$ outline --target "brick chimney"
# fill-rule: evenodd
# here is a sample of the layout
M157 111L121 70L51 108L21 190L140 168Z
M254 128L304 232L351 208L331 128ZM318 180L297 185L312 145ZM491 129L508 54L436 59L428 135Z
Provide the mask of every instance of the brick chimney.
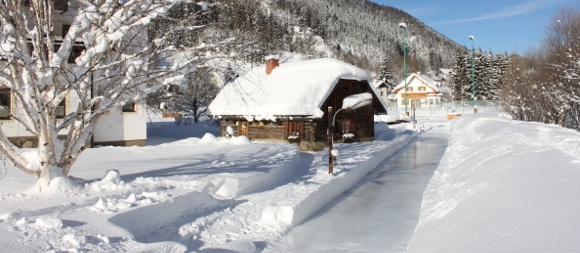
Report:
M266 62L266 74L268 74L269 75L272 71L273 69L279 66L279 57L276 55L270 55L265 58Z

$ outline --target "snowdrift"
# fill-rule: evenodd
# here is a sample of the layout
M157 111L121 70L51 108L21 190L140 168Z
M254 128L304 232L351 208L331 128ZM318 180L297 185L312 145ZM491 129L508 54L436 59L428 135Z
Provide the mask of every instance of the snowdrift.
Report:
M461 116L453 120L450 128L450 138L449 147L424 194L420 221L408 246L408 252L574 252L580 248L578 227L580 227L580 201L580 133L559 127L536 123L529 123L500 118L493 114Z

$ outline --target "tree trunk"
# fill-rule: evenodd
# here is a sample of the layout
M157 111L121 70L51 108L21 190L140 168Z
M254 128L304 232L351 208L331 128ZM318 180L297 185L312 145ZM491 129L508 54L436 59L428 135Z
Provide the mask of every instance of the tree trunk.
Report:
M63 168L62 168L55 166L43 166L38 173L37 180L38 178L37 185L38 189L40 192L45 191L48 189L53 179L60 178L66 179L66 177L63 172Z

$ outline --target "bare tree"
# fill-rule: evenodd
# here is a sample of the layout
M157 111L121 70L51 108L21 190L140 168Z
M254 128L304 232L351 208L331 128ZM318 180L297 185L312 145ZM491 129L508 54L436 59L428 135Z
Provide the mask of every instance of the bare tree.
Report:
M219 90L215 81L215 73L209 70L208 67L202 67L196 66L195 69L185 75L185 84L181 85L169 84L153 93L149 94L147 101L148 105L153 108L160 108L160 104L167 108L167 112L180 113L187 117L192 117L195 123L207 116L208 105L213 101Z
M78 0L60 1L38 0L33 1L3 0L0 4L0 20L2 31L0 38L0 54L5 61L1 62L0 85L9 90L15 106L6 113L38 140L38 147L31 152L26 152L11 143L5 130L0 126L0 154L18 169L37 178L39 190L46 189L54 178L66 176L92 136L97 122L104 114L143 97L147 91L154 89L148 87L181 66L177 63L168 68L155 68L154 61L171 54L172 47L162 38L147 38L147 26L151 20L165 13L172 4L170 1L144 0L137 1L99 0ZM68 105L76 109L62 119L55 119L59 106L66 98Z
M524 57L516 58L511 67L509 76L503 87L501 96L504 107L516 119L562 125L569 128L580 130L580 84L579 80L580 44L580 8L569 7L560 9L554 16L546 31L546 36L541 48L527 53Z

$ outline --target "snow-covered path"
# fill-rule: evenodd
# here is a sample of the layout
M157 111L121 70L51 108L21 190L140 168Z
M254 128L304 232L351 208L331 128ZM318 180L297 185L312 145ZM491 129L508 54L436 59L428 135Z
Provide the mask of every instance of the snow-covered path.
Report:
M448 137L446 125L435 125L390 158L386 160L375 170L354 187L333 201L307 221L291 230L280 242L273 243L263 252L404 252L417 224L419 217L423 192L447 147Z

